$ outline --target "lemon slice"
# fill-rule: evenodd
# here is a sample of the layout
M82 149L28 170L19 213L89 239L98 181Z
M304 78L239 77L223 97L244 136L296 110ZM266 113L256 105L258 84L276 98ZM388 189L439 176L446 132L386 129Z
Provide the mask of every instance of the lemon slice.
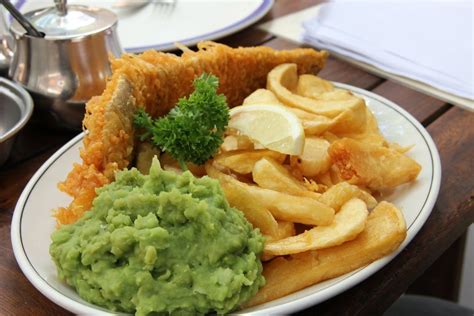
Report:
M281 153L293 155L300 155L303 151L305 139L304 129L300 121L295 114L281 105L269 104L255 104L235 107L230 110L230 116L229 127L237 130L267 148Z

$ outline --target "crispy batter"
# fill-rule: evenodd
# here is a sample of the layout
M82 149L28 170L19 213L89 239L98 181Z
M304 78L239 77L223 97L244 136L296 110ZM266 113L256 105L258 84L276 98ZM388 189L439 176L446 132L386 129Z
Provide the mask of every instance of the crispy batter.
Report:
M176 103L179 98L191 94L193 78L204 72L212 73L220 79L219 92L226 95L229 105L233 106L241 104L246 96L256 89L265 87L268 72L277 65L289 62L297 64L299 73L317 73L324 65L327 55L324 51L320 52L310 49L297 49L289 51L277 51L267 47L233 48L207 41L199 43L197 53L185 48L181 57L151 50L139 55L125 54L120 58L112 60L113 74L109 79L102 95L92 98L86 106L86 113L83 124L88 133L84 139L84 146L81 150L82 165L75 166L65 181L58 185L61 190L69 194L75 199L68 208L61 208L55 213L59 224L73 222L89 209L95 194L95 189L113 180L115 171L126 168L133 158L133 127L130 120L131 109L137 105L145 108L148 113L155 117L167 113Z
M396 186L415 180L422 167L417 162L394 149L363 142L347 138L343 138L332 143L329 148L329 154L332 160L337 165L341 178L355 184L361 185L373 190L382 190L395 188Z
M83 163L75 165L65 181L58 184L58 188L72 196L73 200L69 207L58 209L55 213L58 223L63 224L73 223L86 211L92 206L92 201L96 196L95 189L108 183L114 178L114 172L127 166L131 158L134 144L133 115L136 109L135 100L131 94L131 86L125 76L118 76L113 95L106 92L101 96L93 98L87 105L84 125L90 130L84 139L84 146L80 153Z

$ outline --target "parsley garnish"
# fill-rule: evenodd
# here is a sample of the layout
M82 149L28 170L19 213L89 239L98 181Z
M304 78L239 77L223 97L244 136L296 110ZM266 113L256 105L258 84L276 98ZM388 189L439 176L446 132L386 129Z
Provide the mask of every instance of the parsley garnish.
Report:
M176 106L165 116L154 120L142 109L138 109L133 121L136 127L143 129L140 140L150 139L154 145L169 153L179 162L182 169L187 170L185 162L191 162L200 165L206 162L217 150L223 141L223 135L229 120L229 109L227 105L225 96L217 93L218 77L204 73L193 81L195 91L187 98L180 98Z

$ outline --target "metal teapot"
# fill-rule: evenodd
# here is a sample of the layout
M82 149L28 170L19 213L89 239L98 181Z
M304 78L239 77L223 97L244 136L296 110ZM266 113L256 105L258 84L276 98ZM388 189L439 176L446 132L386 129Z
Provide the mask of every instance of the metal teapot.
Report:
M0 60L8 65L8 75L15 81L21 84L30 92L35 102L35 112L46 125L55 124L67 128L76 129L80 128L84 113L84 104L93 96L101 94L105 86L106 79L111 73L109 54L119 57L123 52L117 36L117 18L114 13L106 9L75 5L67 5L65 0L55 0L55 6L36 10L26 13L25 16L39 31L44 33L45 37L35 37L27 34L24 28L17 22L13 21L8 29L5 15L1 14L0 29L2 37L0 49L4 56Z

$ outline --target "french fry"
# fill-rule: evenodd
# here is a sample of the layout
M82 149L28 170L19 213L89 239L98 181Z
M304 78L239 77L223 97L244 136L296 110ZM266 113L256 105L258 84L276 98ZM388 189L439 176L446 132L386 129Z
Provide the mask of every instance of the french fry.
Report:
M164 152L160 157L159 159L162 166L164 170L173 171L178 173L182 173L183 172L177 161L168 153ZM186 163L187 166L190 172L197 177L201 177L205 175L207 174L203 165L198 165L191 163Z
M322 94L326 92L333 91L334 87L332 83L326 80L324 80L314 75L304 74L299 76L296 88L296 94L306 97L316 99Z
M364 230L368 214L367 206L362 200L355 198L346 202L341 208L340 212L336 214L333 223L327 226L321 226L315 227L298 235L289 237L275 241L265 242L264 252L264 256L288 255L307 251L321 249L336 246L353 239Z
M344 138L332 143L329 148L329 154L332 160L337 166L342 178L355 184L365 186L373 190L379 190L390 189L407 182L413 181L417 176L421 169L420 165L412 159L400 153L395 149L363 143L352 139Z
M329 188L335 184L332 181L331 176L328 170L327 172L317 175L315 178L317 182L322 184L328 188Z
M247 97L244 100L242 105L261 104L276 104L283 105L278 99L272 91L265 89L257 89L251 94Z
M278 224L278 238L281 239L289 237L295 235L295 226L293 222L289 222L279 221Z
M266 238L266 242L271 242L283 239L295 235L295 225L293 222L279 221L278 222L278 226L277 235L275 236L271 236L267 235Z
M265 264L263 274L266 280L266 285L245 305L252 306L276 299L322 281L339 276L364 266L396 250L406 237L406 224L400 211L393 205L387 202L382 202L369 214L365 230L354 239L341 245L316 251L310 251L295 255L290 258L278 257Z
M337 140L341 138L336 135L330 132L325 132L320 136L329 142L330 143L332 143Z
M345 102L344 104L346 105L343 111L335 118L334 117L335 122L329 130L335 134L348 133L360 133L364 132L366 128L367 114L367 108L363 99L352 95L347 98L338 102ZM337 100L326 101L329 102L337 102Z
M160 150L149 143L142 142L140 143L139 143L137 147L138 147L136 157L136 166L139 171L143 174L148 174L149 170L151 166L152 158L155 156L159 157L160 155Z
M373 144L374 145L387 147L389 145L388 143L379 130L377 121L373 113L366 107L365 112L366 110L366 116L365 127L355 131L347 130L343 131L346 133L339 133L340 138L351 138L359 141L365 143Z
M245 215L247 219L254 227L259 228L262 234L276 238L281 238L281 229L272 215L265 206L252 195L247 192L244 187L237 185L233 182L225 182L222 186L226 197L230 205L242 211Z
M292 107L286 107L289 109L301 120L305 134L306 136L313 135L319 135L323 133L332 127L336 123L336 119L331 119L324 116L308 112L298 108Z
M298 78L296 64L281 64L268 73L267 80L267 89L271 90L276 95L278 99L286 105L297 108L319 115L325 116L329 118L334 118L349 108L358 107L360 102L364 103L363 99L352 96L354 97L343 100L338 99L332 100L318 100L309 98L292 93L296 88L298 82Z
M313 198L305 197L301 196L301 197L262 188L255 186L248 185L248 190L266 206L277 220L288 221L309 225L328 225L333 221L335 210L318 201Z
M330 144L324 139L316 137L306 137L305 142L304 149L302 154L298 156L290 156L290 166L294 168L299 169L303 175L309 177L313 177L324 172L328 171L331 165L331 161L328 153L328 149Z
M265 238L265 243L283 239L295 235L295 226L293 222L287 222L279 221L278 224L278 236L274 237L266 235ZM262 261L266 261L270 260L275 257L272 255L265 255L265 253L262 253L261 258Z
M336 184L331 187L320 196L318 200L323 203L333 208L336 212L340 210L343 205L348 201L354 198L358 198L364 201L368 208L370 209L374 208L377 204L377 200L371 195L367 192L354 185L352 185L347 182L341 182Z
M224 141L220 148L223 152L239 150L253 150L254 148L254 144L250 138L244 135L229 135L224 138Z
M269 210L276 219L283 221L288 221L310 225L329 225L334 220L335 210L312 198L295 196L242 183L230 176L225 174L220 171L210 163L205 164L207 173L210 177L218 179L222 183L227 181L232 182L244 189L262 203L263 206Z
M260 187L299 196L305 196L314 198L318 198L320 194L307 190L304 184L293 177L287 169L271 158L263 158L255 163L252 173L253 179Z
M280 153L266 149L260 150L244 150L232 151L219 154L214 157L214 162L221 166L229 169L235 172L242 174L247 174L251 173L253 169L256 162L261 159L265 157L271 158L281 163L285 160L286 156L285 154Z

